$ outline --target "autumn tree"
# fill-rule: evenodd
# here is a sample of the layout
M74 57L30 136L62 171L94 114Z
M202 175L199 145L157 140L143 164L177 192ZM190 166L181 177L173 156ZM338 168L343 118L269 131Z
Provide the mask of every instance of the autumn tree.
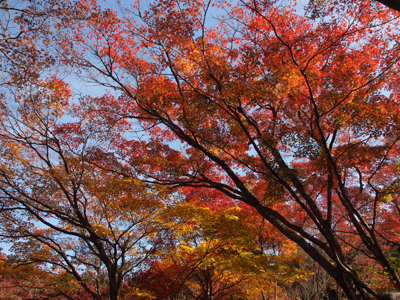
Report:
M297 247L292 242L277 234L250 208L236 205L224 196L217 193L208 193L200 190L200 193L189 193L186 200L182 200L171 206L163 212L164 223L169 225L170 235L163 239L164 244L153 256L149 263L148 267L134 275L138 288L151 294L157 299L231 299L229 298L257 299L270 294L282 294L279 284L292 282L307 278L308 272L297 267L302 260Z
M272 228L267 228L267 224L248 207L239 207L222 196L215 197L219 193L214 193L211 204L204 196L200 202L192 193L187 201L179 201L164 211L165 222L173 229L164 244L154 255L145 269L134 275L137 287L159 299L227 299L231 298L260 299L270 294L282 294L279 284L292 282L307 278L308 272L297 267L302 260L297 247L290 241L276 234ZM202 195L208 195L205 190Z
M6 300L33 299L37 300L54 299L70 299L79 293L79 284L74 280L72 276L65 272L49 272L40 268L40 265L33 264L21 265L15 264L11 261L7 259L5 255L0 254L0 298Z
M99 160L109 160L109 156L102 151L111 137L118 138L117 131L128 125L122 121L111 129L84 122L82 113L77 106L71 106L72 94L68 85L59 78L63 71L54 41L60 28L74 22L85 19L87 11L79 2L49 1L0 1L1 23L0 60L1 69L0 120L0 223L2 240L12 245L7 262L20 269L30 265L35 266L38 273L68 274L63 279L71 278L85 290L92 299L117 299L126 274L141 264L151 250L147 241L155 234L157 225L156 217L167 197L161 196L162 191L128 178L96 168L94 161ZM77 122L71 122L72 115L81 119ZM21 277L20 282L34 283ZM69 293L63 293L64 297L73 297Z
M42 263L43 267L55 264L74 275L92 297L100 299L105 283L112 299L116 299L125 274L146 256L146 239L152 236L157 223L152 219L163 204L161 191L143 182L155 183L173 189L184 187L215 189L235 201L251 206L264 219L301 248L333 278L349 299L380 298L387 289L400 288L399 269L399 236L397 230L400 220L398 165L399 157L399 20L396 12L367 1L327 1L314 13L291 1L245 0L231 2L159 0L142 7L137 4L118 12L95 5L95 1L57 2L28 1L19 6L1 0L2 23L0 44L2 75L0 146L0 175L2 235L18 241L13 248L16 261ZM66 84L60 78L59 67L78 70L80 76L111 88L120 94L109 92L102 97L85 97L69 106L71 95ZM127 268L123 267L127 255L132 255Z
M2 94L11 85L26 84L30 83L35 84L36 80L40 80L48 72L55 73L61 71L60 57L56 55L56 50L55 46L52 42L57 32L63 26L86 17L85 6L80 5L79 1L41 0L23 0L19 1L11 0L1 0L0 5L0 81L2 89Z
M232 3L223 1L187 1L166 0L153 2L146 7L135 5L119 13L99 7L92 9L87 21L64 31L63 46L66 63L81 66L80 72L119 91L120 95L97 98L83 103L82 109L92 112L91 122L112 125L117 119L141 125L148 137L142 141L126 136L112 142L108 153L118 164L103 163L101 167L134 178L138 177L170 187L188 186L215 189L254 208L261 216L306 252L335 280L349 299L369 299L380 296L380 289L364 277L363 269L352 258L355 251L365 265L372 266L387 288L400 288L398 270L392 259L398 250L400 240L389 232L399 222L398 183L399 139L399 26L397 13L378 4L373 5L368 1L329 2L320 14L311 16L292 1L243 0Z
M0 220L1 224L1 236L12 244L9 260L16 264L37 264L45 270L59 269L70 274L94 299L102 299L104 291L112 299L117 299L126 274L139 265L149 254L148 239L155 235L157 228L157 216L167 198L161 191L139 182L95 167L94 162L98 160L113 162L101 149L105 139L113 136L118 126L110 130L81 122L63 123L62 114L69 109L74 110L68 104L70 93L68 86L60 80L54 77L42 85L14 91L14 101L9 104L3 98L0 125L1 154L0 165L0 185L2 208ZM78 117L80 111L75 112Z

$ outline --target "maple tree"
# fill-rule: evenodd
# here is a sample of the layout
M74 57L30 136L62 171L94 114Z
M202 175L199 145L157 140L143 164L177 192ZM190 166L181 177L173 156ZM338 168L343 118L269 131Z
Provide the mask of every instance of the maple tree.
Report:
M202 191L203 196L201 201L196 197L200 193L189 193L184 201L179 202L164 211L164 217L172 230L167 242L158 250L150 261L148 267L134 276L137 288L146 292L143 299L151 295L156 299L227 299L231 297L250 299L255 299L263 295L283 293L278 286L282 283L293 282L300 279L307 278L308 272L295 267L301 261L297 248L288 240L274 234L273 228L267 228L267 224L263 221L247 207L240 207L232 203L227 205L230 201L217 193L212 194Z
M39 0L21 0L23 1L1 0L0 5L0 82L2 88L2 94L10 86L21 84L40 84L40 82L35 82L48 72L56 72L61 70L60 57L56 55L55 46L52 41L58 30L69 23L80 19L86 15L85 6L80 5L79 1L71 1L49 0L45 1Z
M148 254L147 243L156 230L158 211L168 196L152 183L178 190L184 187L217 190L229 198L225 203L231 207L240 202L253 208L261 217L304 251L330 275L349 299L381 298L385 292L400 287L398 226L400 222L399 189L399 20L397 12L367 1L326 1L315 10L308 10L292 1L255 0L225 1L158 0L142 6L137 4L117 12L97 5L95 1L59 2L30 1L21 6L9 6L10 1L0 1L3 14L0 63L2 67L0 175L2 235L18 241L13 246L16 261L42 263L43 268L55 264L72 274L93 298L109 297L116 300L125 275ZM78 71L78 75L114 89L101 97L84 97L70 105L71 93L59 74L58 66ZM141 131L144 137L132 134L133 130ZM128 251L139 245L140 253ZM131 255L127 266L124 255Z
M255 0L230 2L162 0L153 2L145 8L136 5L120 14L110 9L92 8L88 21L65 34L63 46L68 63L78 65L96 80L121 92L120 96L93 98L83 104L92 115L91 121L112 124L118 120L139 122L149 137L140 141L127 137L111 141L109 153L120 163L119 167L103 164L103 168L173 187L189 186L216 189L228 196L255 208L259 214L313 258L338 284L349 299L369 299L380 296L380 290L367 280L351 257L354 250L382 276L386 288L400 288L398 271L391 257L398 251L399 240L387 230L399 222L398 185L399 138L398 121L398 62L399 38L397 13L367 1L327 2L316 15L310 16L291 2L286 6L280 2ZM220 16L212 22L207 19L209 13Z
M71 296L78 292L78 283L70 278L72 277L65 273L56 274L48 272L34 265L15 265L2 254L0 256L0 284L1 288L0 297L5 300L20 299L33 299L37 300L54 299L71 299Z
M168 196L161 190L138 181L97 168L93 162L100 160L113 162L102 150L107 137L118 135L118 126L110 129L83 122L63 122L62 117L67 110L79 116L80 111L69 104L71 93L67 84L53 76L39 85L20 86L13 90L14 101L2 99L0 122L1 157L0 162L0 189L1 193L0 234L4 240L12 244L8 260L16 266L34 264L44 271L58 274L63 272L74 278L93 299L117 299L126 275L141 264L151 252L148 241L157 231L158 224L157 217L164 204L168 201Z
M70 105L72 94L67 84L57 76L62 73L53 41L59 28L85 17L85 8L77 2L54 1L0 1L1 18L0 63L1 67L0 122L0 181L1 201L0 218L2 239L12 244L7 262L16 270L32 270L32 276L43 275L43 282L35 283L35 278L23 276L23 272L13 272L20 276L15 280L8 275L6 283L19 282L42 290L55 288L57 281L64 281L65 288L61 295L70 299L79 284L88 296L97 299L117 299L126 274L140 265L150 252L146 242L156 231L156 217L164 202L159 200L160 191L146 185L96 168L89 162L99 159L108 159L102 153L100 146L105 143L105 137L113 136L113 131L80 122L66 122L62 116L80 115L78 107ZM50 297L48 293L43 292L42 297ZM59 274L56 280L51 274ZM32 265L36 268L23 267Z

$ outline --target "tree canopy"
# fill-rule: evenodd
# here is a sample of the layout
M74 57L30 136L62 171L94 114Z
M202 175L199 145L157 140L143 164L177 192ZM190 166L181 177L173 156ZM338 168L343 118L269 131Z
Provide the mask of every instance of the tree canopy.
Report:
M209 0L160 0L112 8L90 1L48 3L37 0L15 5L10 1L1 1L3 15L1 49L2 78L0 144L0 175L2 235L15 241L14 250L21 263L29 261L56 265L75 277L93 298L105 297L100 289L86 285L75 265L84 264L80 271L106 270L109 298L118 299L126 276L140 269L153 273L150 266L171 266L187 275L188 281L177 279L194 298L200 287L199 280L214 271L229 274L224 268L248 271L230 276L253 284L250 265L258 264L263 271L273 267L260 253L271 254L273 243L260 242L261 233L254 234L255 223L266 222L265 231L278 231L283 245L292 245L292 253L288 249L274 256L285 268L284 278L308 273L290 265L300 250L314 260L334 281L348 299L381 299L386 292L400 288L399 267L400 241L399 164L400 154L399 67L399 12L369 1L325 1L310 3L268 0L217 1ZM73 95L65 79L73 75L90 84L99 84L109 89L102 97ZM249 265L242 268L237 260L241 252L247 252ZM239 237L233 246L223 242L232 233ZM182 222L189 225L182 238L177 238ZM235 206L243 210L243 216L231 214ZM209 261L218 254L220 265ZM206 209L210 209L210 219L204 218ZM252 240L245 243L247 230ZM197 213L197 221L187 217ZM230 222L231 233L223 224ZM189 204L194 210L181 209ZM223 250L213 245L225 245ZM233 253L227 247L236 247Z

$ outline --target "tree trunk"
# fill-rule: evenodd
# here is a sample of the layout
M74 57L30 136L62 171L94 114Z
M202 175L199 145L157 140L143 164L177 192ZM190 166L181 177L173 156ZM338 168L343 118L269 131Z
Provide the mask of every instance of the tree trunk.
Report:
M400 0L376 0L386 6L398 11L400 11Z

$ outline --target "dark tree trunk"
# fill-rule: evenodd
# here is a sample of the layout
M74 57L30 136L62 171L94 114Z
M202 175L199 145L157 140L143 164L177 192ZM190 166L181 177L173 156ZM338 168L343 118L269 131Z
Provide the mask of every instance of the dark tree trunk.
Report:
M379 2L386 6L387 6L395 10L400 11L400 0L376 0Z

